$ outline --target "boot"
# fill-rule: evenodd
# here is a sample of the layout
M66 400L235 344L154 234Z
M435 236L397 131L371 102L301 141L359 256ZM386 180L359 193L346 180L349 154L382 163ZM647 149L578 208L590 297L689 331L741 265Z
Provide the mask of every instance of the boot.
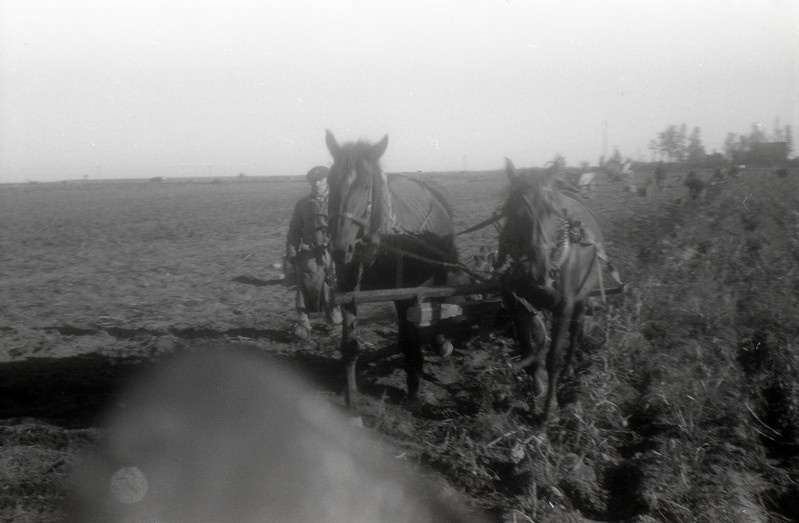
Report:
M311 335L311 324L309 319L306 313L300 313L297 323L293 326L293 333L296 337L301 339L306 340L310 339Z
M336 305L329 311L328 318L328 323L335 327L341 326L343 319L341 311L340 306Z

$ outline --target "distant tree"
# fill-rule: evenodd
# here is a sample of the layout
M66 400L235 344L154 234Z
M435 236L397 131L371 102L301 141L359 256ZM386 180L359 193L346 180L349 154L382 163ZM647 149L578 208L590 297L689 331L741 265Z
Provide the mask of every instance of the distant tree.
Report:
M756 144L763 143L767 141L766 136L762 129L761 125L754 122L751 126L748 143L750 144Z
M785 135L784 131L780 125L780 117L775 118L773 133L772 136L772 141L777 142L785 141Z
M657 155L660 151L657 140L653 139L652 141L651 139L648 145L648 148L651 152L651 161L655 161L657 156Z
M679 161L681 153L681 144L680 131L676 125L671 125L657 135L657 145L660 152L670 161Z
M701 163L705 160L706 154L701 138L701 131L699 127L694 127L688 139L688 144L686 148L686 160L690 163Z
M787 144L786 151L789 158L793 152L792 129L790 125L786 125L784 129L784 139Z
M724 153L727 158L732 161L734 154L737 149L737 144L738 138L735 133L729 132L724 142Z
M683 122L678 129L676 138L677 146L677 159L680 161L685 161L687 157L687 147L686 143L687 139L687 125Z

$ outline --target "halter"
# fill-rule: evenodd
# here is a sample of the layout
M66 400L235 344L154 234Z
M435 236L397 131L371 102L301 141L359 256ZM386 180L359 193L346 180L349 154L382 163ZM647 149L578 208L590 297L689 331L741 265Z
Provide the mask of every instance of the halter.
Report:
M376 241L380 235L381 229L387 229L385 223L381 223L379 230L373 227L374 216L375 188L375 177L380 176L383 178L385 193L384 201L387 208L386 217L385 221L391 226L395 224L396 218L394 215L391 203L391 197L387 187L387 180L383 175L382 170L377 173L372 175L369 184L367 204L362 215L358 216L352 213L337 213L329 215L332 218L338 218L351 221L362 229L362 233L361 237L357 237L355 246L361 245L366 246L376 246L379 242Z

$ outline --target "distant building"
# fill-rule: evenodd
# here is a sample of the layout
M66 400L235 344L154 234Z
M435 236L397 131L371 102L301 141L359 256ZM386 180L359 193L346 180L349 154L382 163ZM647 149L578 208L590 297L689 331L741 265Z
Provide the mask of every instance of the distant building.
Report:
M733 163L737 165L758 166L771 166L784 164L788 159L788 143L784 141L770 142L751 143L745 150L736 150L732 152L733 159Z

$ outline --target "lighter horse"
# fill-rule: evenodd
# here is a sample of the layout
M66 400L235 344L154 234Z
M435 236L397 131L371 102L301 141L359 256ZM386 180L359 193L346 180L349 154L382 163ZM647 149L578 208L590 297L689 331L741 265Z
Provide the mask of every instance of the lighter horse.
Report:
M569 366L582 329L582 320L588 295L600 285L601 274L600 259L604 258L602 234L593 215L576 196L560 190L551 178L534 173L518 174L511 161L506 159L506 173L510 181L508 196L502 211L506 218L500 237L498 265L504 268L501 276L506 304L512 315L524 358L519 364L533 376L536 397L546 392L543 415L545 420L557 418L557 383L564 366L563 350L568 346L565 365ZM547 348L536 314L536 309L546 309L552 312L551 342Z

